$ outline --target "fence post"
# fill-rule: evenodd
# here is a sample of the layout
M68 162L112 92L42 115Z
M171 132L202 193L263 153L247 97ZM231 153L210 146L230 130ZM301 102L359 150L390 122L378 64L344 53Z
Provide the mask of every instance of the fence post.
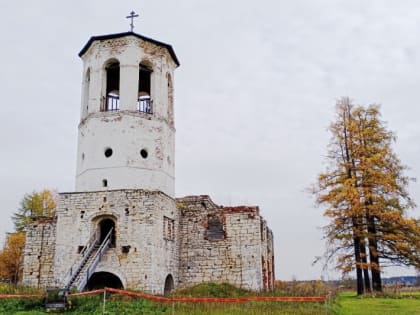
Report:
M329 307L332 291L328 291L325 301L325 314L328 315L329 313Z

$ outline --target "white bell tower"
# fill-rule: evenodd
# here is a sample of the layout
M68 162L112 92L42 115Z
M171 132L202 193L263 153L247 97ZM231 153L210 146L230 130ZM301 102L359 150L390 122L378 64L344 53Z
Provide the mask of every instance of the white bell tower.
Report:
M83 74L81 112L81 118L79 126L76 180L76 192L126 189L159 190L174 198L174 155L175 137L173 99L173 86L174 70L180 64L170 45L131 32L92 37L79 53L83 61Z

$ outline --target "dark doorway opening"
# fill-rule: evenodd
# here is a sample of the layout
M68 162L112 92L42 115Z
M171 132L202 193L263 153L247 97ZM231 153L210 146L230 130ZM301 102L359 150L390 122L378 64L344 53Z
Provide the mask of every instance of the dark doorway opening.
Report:
M99 224L100 239L100 243L102 243L108 234L111 230L112 228L111 238L110 247L115 247L116 245L116 239L115 226L115 222L111 219L103 219Z
M111 273L107 272L95 272L90 278L86 286L86 290L92 290L101 289L105 287L108 287L118 289L124 289L123 285L120 279L115 275Z
M165 282L164 291L164 295L167 296L174 290L174 281L172 275L169 274L166 278Z

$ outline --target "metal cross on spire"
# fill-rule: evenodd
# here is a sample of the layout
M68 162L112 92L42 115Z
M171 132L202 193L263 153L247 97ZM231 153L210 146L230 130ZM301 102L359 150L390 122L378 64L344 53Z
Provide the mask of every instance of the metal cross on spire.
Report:
M130 27L130 31L133 32L134 26L133 22L134 18L138 17L140 16L133 11L131 11L129 16L126 16L126 18L131 19Z

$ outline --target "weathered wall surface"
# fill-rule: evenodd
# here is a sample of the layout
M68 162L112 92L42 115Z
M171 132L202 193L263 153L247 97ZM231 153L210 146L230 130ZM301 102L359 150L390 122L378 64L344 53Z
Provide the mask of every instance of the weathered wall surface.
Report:
M265 290L270 290L274 289L274 281L275 277L274 272L274 258L273 239L273 235L272 231L268 227L266 221L261 218L261 241L262 245L261 250L262 254L261 257L263 288Z
M84 64L82 95L81 119L79 127L76 179L76 191L89 191L127 189L159 190L174 198L174 147L175 135L173 111L173 78L176 65L165 47L131 36L126 36L121 38L93 42L87 52L82 56ZM103 108L106 97L107 65L111 62L119 62L119 111L104 111ZM151 68L150 81L150 96L153 102L153 111L149 113L139 112L138 108L139 66L140 62ZM107 157L103 153L108 149L112 149L112 155ZM139 154L143 149L147 154L147 158Z
M178 259L177 250L177 232L178 213L173 199L160 192L155 192L143 190L116 190L110 191L75 193L61 193L57 210L57 240L54 276L62 286L66 275L70 269L81 258L77 248L86 245L91 235L100 233L101 220L110 219L115 222L115 233L116 238L115 247L108 250L96 269L96 272L103 271L112 273L120 278L125 288L136 289L158 294L163 293L165 278L170 273L177 282ZM167 219L174 221L173 228L175 229L169 238L166 232L164 224ZM129 248L128 253L124 253L123 247Z
M23 273L23 278L22 283L25 285L40 288L50 287L54 282L54 262L55 252L56 230L56 220L51 218L39 218L27 228L26 236L26 240L24 252Z
M153 40L131 34L97 38L88 45L82 54L83 64L83 77L76 174L76 193L60 193L57 208L57 221L39 220L28 229L25 251L24 283L33 286L63 286L69 270L81 260L81 252L93 235L100 240L104 222L115 224L115 245L108 249L95 271L112 273L120 279L124 287L159 294L164 292L165 279L171 274L176 286L187 286L209 281L226 282L253 290L271 289L274 281L273 236L259 212L258 207L221 207L213 203L208 196L196 196L174 199L175 181L175 137L173 101L174 97L173 76L178 63L171 47ZM139 98L144 92L153 102L153 110L141 110ZM118 106L106 107L106 100L112 93L112 100L118 100Z
M153 100L153 109L154 117L167 120L170 123L173 117L167 117L172 113L169 109L172 104L168 104L168 87L167 75L169 74L173 84L174 72L177 66L166 48L151 42L143 40L135 36L125 36L123 37L97 41L93 42L88 50L82 57L84 65L83 75L85 76L89 68L89 80L83 80L82 89L81 121L89 114L100 111L102 97L105 96L106 82L106 69L107 62L114 60L118 61L120 65L120 109L124 111L137 111L138 87L138 72L140 63L146 64L152 68L153 72L151 78L151 92Z
M141 113L134 113L117 111L92 114L86 121L79 125L79 129L77 191L85 191L113 189L134 189L159 190L172 196L174 192L174 132L167 124L155 119L144 119ZM110 157L106 157L104 151L108 148L112 149L113 153ZM143 158L140 153L144 149L147 153L147 157ZM103 187L103 180L107 180L107 187Z
M269 258L272 263L272 242L266 240L267 231L262 229L265 223L259 213L258 207L220 207L214 204L208 196L191 196L177 199L177 203L180 213L180 256L179 285L184 287L204 282L227 282L245 288L258 291L272 288L274 273L269 274L265 261ZM270 245L270 253L267 252Z
M94 272L108 272L117 276L125 287L157 294L163 294L165 280L168 275L172 276L176 287L185 287L204 282L226 282L245 288L258 291L272 289L274 284L274 265L273 234L260 214L258 207L220 207L213 203L208 196L193 196L177 199L177 203L171 198L160 192L141 190L116 190L106 191L60 194L57 209L57 220L38 220L28 229L24 265L24 284L37 287L62 286L71 267L81 260L80 248L84 246L93 235L99 238L101 222L111 218L115 223L115 247L109 248Z

